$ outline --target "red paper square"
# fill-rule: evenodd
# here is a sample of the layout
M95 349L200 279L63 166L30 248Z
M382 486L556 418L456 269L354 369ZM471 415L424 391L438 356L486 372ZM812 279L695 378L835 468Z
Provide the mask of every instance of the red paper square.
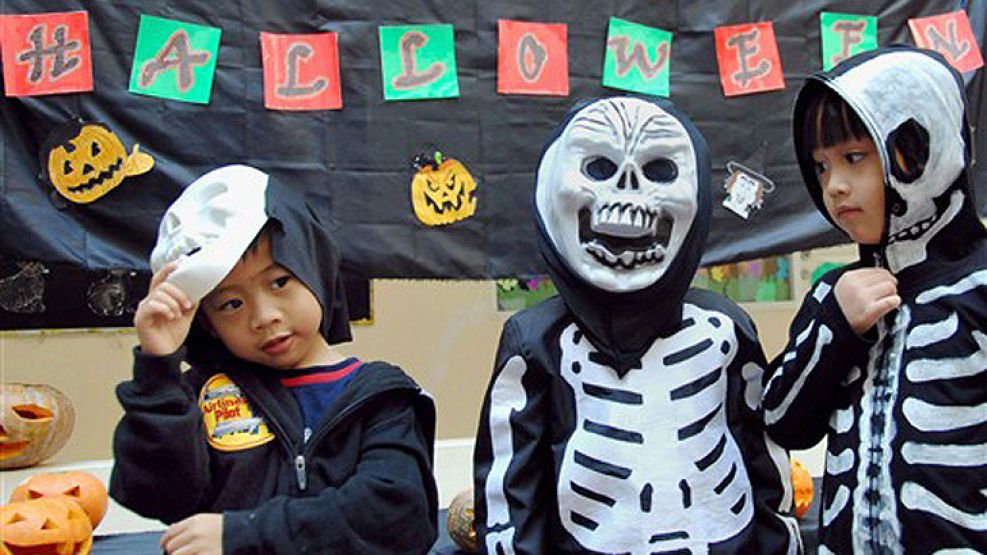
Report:
M6 96L13 97L82 92L93 90L92 62L88 26L88 14L84 11L0 16L0 40L1 44Z
M338 50L336 33L300 34L275 34L261 32L265 107L274 110L337 110L342 108Z
M503 94L549 95L566 96L569 92L567 48L567 24L536 23L506 20L498 20L498 93Z
M716 49L721 81L725 97L781 89L785 87L782 68L772 22L753 23L719 27L715 28Z
M922 18L909 19L908 23L917 46L937 51L944 56L951 65L961 72L973 71L983 66L984 62L966 12L961 10L955 12Z

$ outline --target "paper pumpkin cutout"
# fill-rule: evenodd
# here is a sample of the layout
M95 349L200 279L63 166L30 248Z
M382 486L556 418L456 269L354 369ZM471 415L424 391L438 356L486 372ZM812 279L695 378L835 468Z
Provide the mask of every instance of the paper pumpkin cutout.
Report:
M108 496L106 487L93 473L81 471L40 474L33 475L19 485L11 495L11 502L25 501L45 497L66 497L78 504L82 508L90 522L93 529L97 527L105 515L108 505Z
M48 385L38 384L7 383L0 385L0 457L0 469L22 468L34 465L50 457L63 447L73 429L75 416L74 409L68 397L58 390Z
M478 552L477 537L474 522L474 502L472 490L465 490L454 497L449 506L447 517L447 530L452 541L462 550L472 553Z
M3 530L1 547L4 555L37 555L41 554L74 555L87 555L91 550L93 539L90 521L79 505L65 498L41 498L32 500L11 503L0 508L0 526Z
M811 476L805 467L797 459L791 459L791 474L794 492L794 501L796 517L800 519L806 514L811 505L814 494L814 488Z
M420 156L414 165L419 168L412 181L412 201L416 217L425 225L433 226L446 225L469 218L476 212L476 182L465 166L455 159L442 159L441 153L436 153L433 161L429 160L423 162L424 158Z
M154 161L151 156L140 151L139 145L135 145L129 155L120 139L107 127L98 123L71 122L53 132L46 141L41 154L45 178L61 196L74 203L85 204L97 200L118 186L126 177L145 173L154 167Z

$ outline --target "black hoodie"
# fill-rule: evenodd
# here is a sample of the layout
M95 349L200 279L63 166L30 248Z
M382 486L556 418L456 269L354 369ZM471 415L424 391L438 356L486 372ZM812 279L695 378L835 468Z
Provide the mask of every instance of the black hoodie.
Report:
M826 473L821 497L821 553L904 553L987 552L987 378L987 253L984 228L975 213L970 184L970 133L965 120L962 81L939 54L903 46L868 52L812 77L799 93L794 116L797 154L808 191L823 214L828 217L810 154L803 146L803 131L812 99L827 87L841 96L861 119L880 153L884 175L885 214L882 238L877 245L861 246L859 262L827 273L812 287L792 325L789 345L774 362L764 398L766 424L772 437L788 448L806 448L827 437ZM847 270L873 266L885 267L895 275L902 305L861 338L850 328L832 289ZM906 164L898 163L896 149Z

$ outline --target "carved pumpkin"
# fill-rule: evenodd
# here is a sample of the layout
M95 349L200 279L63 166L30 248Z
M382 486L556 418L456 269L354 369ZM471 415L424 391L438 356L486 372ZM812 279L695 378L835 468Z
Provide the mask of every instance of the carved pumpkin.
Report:
M806 514L810 507L814 496L814 488L811 476L805 467L797 459L791 459L791 471L794 493L794 500L796 517L800 519Z
M2 539L2 550L4 555L87 555L92 550L92 528L89 520L79 505L65 498L40 498L34 500L11 503L0 508L0 526L3 530Z
M11 383L0 386L0 469L20 468L34 465L50 457L63 447L73 429L75 414L70 399L58 390L48 385Z
M450 158L437 163L427 163L422 165L415 175L412 184L412 198L414 210L418 220L427 225L433 226L450 224L468 218L476 212L476 184L471 174L459 161Z
M119 185L126 176L137 175L150 170L154 163L152 157L139 151L139 145L135 145L129 156L121 140L106 126L94 123L71 122L52 133L42 150L42 164L46 171L45 176L58 192L69 201L82 204L95 201Z
M474 499L472 490L465 490L454 497L449 506L447 520L447 529L450 537L459 548L465 551L473 553L477 552L477 536L474 524Z
M106 487L94 474L82 471L39 474L30 477L18 486L12 494L10 501L14 502L47 497L59 497L64 496L79 504L86 514L90 521L93 529L97 527L105 515L108 505L108 497Z

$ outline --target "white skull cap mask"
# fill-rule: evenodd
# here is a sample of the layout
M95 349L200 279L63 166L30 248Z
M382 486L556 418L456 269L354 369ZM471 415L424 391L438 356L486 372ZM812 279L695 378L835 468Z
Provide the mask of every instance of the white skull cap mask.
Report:
M167 279L197 303L217 286L234 267L267 221L265 197L269 176L258 169L243 165L229 165L214 170L200 177L190 184L166 211L159 226L158 239L151 255L150 263L152 271L156 272L170 262L178 260L178 267Z
M554 142L546 149L538 169L535 198L536 206L548 235L561 257L577 276L603 290L620 293L642 290L658 281L679 253L697 212L698 176L695 147L683 123L656 104L639 98L621 97L594 101L575 114Z

